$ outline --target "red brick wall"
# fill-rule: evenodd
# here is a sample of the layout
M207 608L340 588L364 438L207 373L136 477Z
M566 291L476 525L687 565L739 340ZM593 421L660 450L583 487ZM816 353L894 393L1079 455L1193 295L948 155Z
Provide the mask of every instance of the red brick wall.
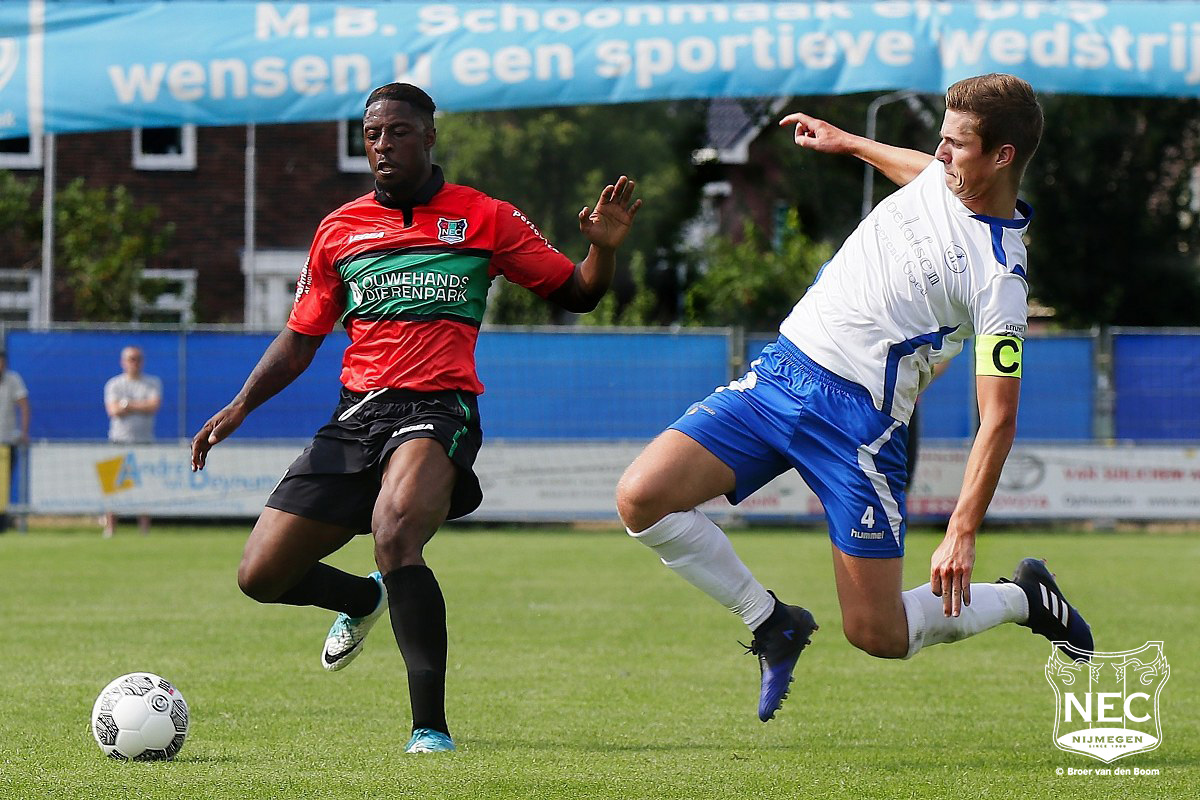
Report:
M244 126L198 128L196 170L187 171L147 171L132 168L132 133L127 131L57 136L57 184L60 188L81 175L90 186L124 185L139 201L159 207L162 221L175 223L170 249L158 258L154 266L197 269L197 309L199 322L242 322L244 285L240 264L244 235L244 196L245 130ZM369 174L339 172L337 164L337 123L326 123L258 126L256 143L258 196L257 245L260 249L292 248L307 249L316 226L326 213L372 188ZM72 318L70 298L59 275L55 317L60 320ZM41 170L17 170L17 175L41 177Z

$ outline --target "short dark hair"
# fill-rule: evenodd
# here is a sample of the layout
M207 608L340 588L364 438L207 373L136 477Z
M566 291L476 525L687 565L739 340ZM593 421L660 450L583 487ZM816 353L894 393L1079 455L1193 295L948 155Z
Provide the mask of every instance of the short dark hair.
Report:
M378 87L371 92L366 101L364 111L374 103L383 100L390 100L408 102L412 108L418 112L427 128L434 128L433 118L437 107L431 97L422 89L412 84L395 82Z
M1016 150L1015 165L1022 171L1040 143L1044 122L1043 112L1032 86L1022 79L1004 73L993 73L961 80L948 88L945 99L947 109L974 114L979 119L978 132L984 152L990 152L1005 143L1012 144Z

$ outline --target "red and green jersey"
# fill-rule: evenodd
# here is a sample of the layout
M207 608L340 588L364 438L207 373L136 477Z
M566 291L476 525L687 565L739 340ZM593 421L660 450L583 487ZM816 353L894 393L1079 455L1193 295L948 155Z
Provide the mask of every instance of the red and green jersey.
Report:
M385 387L430 391L449 389L480 393L484 390L476 372L474 353L491 280L500 275L545 297L565 283L575 264L552 246L517 208L468 187L445 183L436 165L433 176L417 195L410 209L383 206L372 192L334 211L320 224L298 283L288 327L301 334L325 335L341 320L351 340L344 354L341 380L348 389L361 392Z

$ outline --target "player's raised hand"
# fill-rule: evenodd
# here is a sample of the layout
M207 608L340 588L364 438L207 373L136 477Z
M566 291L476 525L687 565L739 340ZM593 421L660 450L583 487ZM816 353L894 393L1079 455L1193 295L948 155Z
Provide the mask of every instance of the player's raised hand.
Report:
M930 581L932 593L942 598L944 615L948 617L959 617L962 605L971 605L970 583L975 557L974 535L957 535L949 531L931 558L931 574Z
M625 176L621 176L614 185L607 185L600 195L594 209L585 206L578 214L580 230L592 245L602 248L615 249L624 241L631 227L634 218L642 203L641 199L632 199L636 183Z
M191 466L193 471L202 470L205 466L208 452L213 446L226 438L236 430L244 419L246 414L227 406L209 419L191 441Z
M859 138L829 123L802 113L797 112L786 116L778 122L781 127L795 125L794 140L799 147L825 153L843 154L850 153L853 142Z

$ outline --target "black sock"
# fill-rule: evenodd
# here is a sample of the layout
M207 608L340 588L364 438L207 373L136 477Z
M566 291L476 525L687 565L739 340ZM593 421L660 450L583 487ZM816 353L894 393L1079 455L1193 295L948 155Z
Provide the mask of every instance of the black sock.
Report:
M772 592L772 596L775 600L775 604L771 613L753 632L756 637L769 631L774 627L789 620L790 617L783 603L776 598Z
M396 640L406 665L414 728L428 728L445 733L449 733L445 713L445 687L447 652L446 607L438 582L430 569L422 565L412 565L393 570L383 577L388 591L391 621Z
M312 567L300 580L277 599L276 603L301 606L315 606L357 617L366 616L378 606L380 596L377 582L369 577L355 576L320 562Z

